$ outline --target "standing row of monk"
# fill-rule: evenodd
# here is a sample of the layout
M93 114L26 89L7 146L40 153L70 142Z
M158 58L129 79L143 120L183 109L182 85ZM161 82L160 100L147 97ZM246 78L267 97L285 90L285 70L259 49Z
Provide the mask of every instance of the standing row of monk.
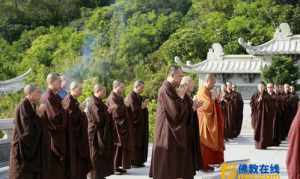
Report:
M103 100L106 96L106 88L98 84L94 86L93 93L84 108L80 104L77 99L81 95L82 87L81 83L73 82L70 85L70 91L66 92L62 87L62 76L56 73L52 73L47 76L48 91L42 96L41 91L36 85L27 85L24 89L25 97L16 109L15 125L11 147L9 178L12 179L86 179L88 172L91 179L102 179L116 172L120 174L125 173L128 168L132 166L142 166L147 159L148 147L148 112L147 107L148 101L141 96L144 88L144 81L136 81L132 92L123 100L124 83L120 81L114 81L113 86L113 90L109 96L106 105Z
M16 113L15 126L11 148L9 179L86 179L88 172L91 179L102 179L116 172L122 174L133 165L142 166L147 159L148 147L148 114L147 107L148 101L141 97L145 84L141 81L135 82L133 92L123 99L124 83L117 81L113 82L113 89L105 104L103 100L106 96L106 88L100 85L95 85L93 93L83 108L77 99L81 94L82 84L75 82L71 83L69 92L63 89L61 75L52 73L47 76L48 91L41 97L41 89L33 85L27 85L24 89L25 97L17 108ZM167 79L163 82L158 95L158 105L156 115L156 130L150 170L150 176L156 179L175 179L179 178L192 179L197 169L210 170L212 164L221 164L224 160L224 121L220 104L220 97L213 91L216 80L215 75L208 75L204 84L199 90L196 99L192 98L194 83L190 77L183 77L182 69L176 66L171 66Z
M275 85L272 83L268 83L266 89L266 85L262 82L258 86L258 92L252 96L250 103L252 112L251 114L252 120L252 126L255 132L254 137L257 150L258 149L266 149L271 146L279 146L283 140L285 140L288 135L289 130L293 120L297 112L299 99L298 95L295 92L295 88L287 84L281 85Z

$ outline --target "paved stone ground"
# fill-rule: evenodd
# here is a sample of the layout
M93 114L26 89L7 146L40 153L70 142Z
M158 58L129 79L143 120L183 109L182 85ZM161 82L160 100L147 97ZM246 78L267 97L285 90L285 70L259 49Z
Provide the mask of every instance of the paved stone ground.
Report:
M255 164L280 164L281 178L287 178L286 168L285 161L287 149L287 145L285 141L281 146L269 148L268 150L256 150L254 146L253 136L253 132L250 125L250 107L246 103L244 113L244 121L241 136L234 140L229 141L226 145L225 158L226 161L246 159L250 159L250 163ZM110 179L148 179L149 165L151 149L151 145L150 144L149 153L149 160L146 164L146 168L132 169L128 170L128 174L120 176L114 175L107 178ZM217 173L210 173L198 172L195 179L200 179L219 178ZM7 179L7 174L5 168L0 171L0 179Z

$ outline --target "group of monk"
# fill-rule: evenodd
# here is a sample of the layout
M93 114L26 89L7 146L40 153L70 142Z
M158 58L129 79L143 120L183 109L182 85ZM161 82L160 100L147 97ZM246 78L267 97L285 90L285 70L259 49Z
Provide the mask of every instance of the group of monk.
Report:
M171 66L166 79L160 88L158 94L158 105L156 113L155 133L150 170L150 177L157 179L193 179L196 171L200 169L204 171L211 171L213 167L224 162L224 121L221 106L221 99L214 89L216 81L216 77L212 74L207 75L202 86L199 89L197 95L193 99L192 94L194 87L194 83L191 77L183 76L183 70L176 66Z
M243 107L244 105L242 95L236 90L236 86L230 82L228 82L223 86L222 87L222 92L221 105L224 118L224 137L227 142L229 139L233 139L239 136L241 132L243 120Z
M144 81L135 81L133 91L124 99L123 97L124 83L118 80L113 82L113 89L105 104L106 92L106 88L99 84L94 85L93 93L84 106L79 103L78 99L82 93L83 84L76 82L71 82L69 92L64 87L65 83L63 77L56 73L50 73L47 77L47 90L43 95L40 88L35 85L26 85L24 89L25 97L18 106L16 110L15 125L11 146L9 176L10 179L86 179L88 175L92 179L102 179L115 173L120 174L126 173L126 169L133 167L142 167L147 160L148 146L148 99L140 96L144 89Z
M255 145L257 149L267 149L267 147L276 146L280 146L281 142L285 140L288 135L289 130L293 120L297 112L298 106L299 98L295 91L294 87L288 84L280 85L269 83L266 86L262 81L258 86L258 92L252 96L250 104L251 106L251 111L252 125L254 132Z
M148 148L148 99L142 96L144 89L144 82L139 80L134 83L133 91L125 98L123 96L125 85L122 81L114 80L112 91L106 100L106 88L100 84L96 84L90 97L81 105L78 99L82 93L82 84L74 81L70 85L69 91L65 89L64 77L56 73L50 73L47 77L47 91L42 95L40 88L35 85L26 85L24 89L25 96L16 109L15 125L11 147L9 175L9 179L84 179L88 177L92 179L102 179L113 174L125 174L130 167L143 167L147 160ZM149 176L155 179L193 179L197 170L210 171L224 162L225 140L235 138L240 134L243 116L243 101L241 96L230 82L227 82L223 93L218 93L215 88L216 76L210 73L206 76L196 95L193 98L194 82L190 76L184 76L182 69L177 66L171 66L166 77L159 90L155 124L155 132ZM299 123L300 116L298 111L298 119L292 121L297 112L299 99L295 92L295 88L286 84L284 86L267 83L267 90L264 83L259 83L258 92L251 97L252 121L252 126L255 132L254 138L257 149L265 149L270 146L278 146L287 136L290 129L288 164L289 175L295 175L299 178Z

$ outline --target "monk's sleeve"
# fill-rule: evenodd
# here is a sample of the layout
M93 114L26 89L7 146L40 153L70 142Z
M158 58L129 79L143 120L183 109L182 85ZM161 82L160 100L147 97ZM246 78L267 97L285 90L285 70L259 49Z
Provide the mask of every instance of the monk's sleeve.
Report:
M87 110L86 114L88 119L97 126L102 127L104 127L104 121L99 114L97 108L91 105L91 106L88 107Z
M252 96L250 104L252 111L253 112L255 112L259 110L260 109L261 109L264 99L263 99L259 101L258 100L257 96Z
M39 141L41 136L41 128L34 123L33 120L38 120L34 114L29 114L27 109L26 111L26 105L21 105L20 108L20 113L19 113L21 125L22 125L23 131L20 137L20 141L22 146L22 150L23 156L24 157L29 160L35 157L36 152L40 143Z
M200 96L200 100L203 101L203 105L200 107L201 111L202 112L203 112L207 115L212 115L214 111L214 108L212 107L214 103L214 101L209 99L201 98Z
M109 103L109 105L116 105L116 109L112 111L112 117L115 122L119 125L122 126L120 125L124 124L124 122L126 115L124 105L119 104L118 99L117 99L114 97L112 97Z
M133 123L136 124L138 123L141 118L140 116L142 115L143 110L140 104L139 103L138 99L135 98L131 96L130 102L131 101L130 105L132 112Z
M89 132L91 136L89 136L93 139L97 138L98 147L101 149L104 145L102 139L101 133L97 131L101 130L100 129L104 128L105 124L105 123L104 119L101 119L101 117L98 112L97 108L94 106L90 105L87 109L86 115L89 120L89 125L90 127ZM97 144L93 143L94 146Z
M184 102L185 101L177 96L176 97L172 94L166 90L162 92L162 93L160 96L160 101L164 108L164 109L169 127L175 130L181 127L180 124L181 124L183 119L183 115L184 111L183 112L184 106L183 108Z
M257 109L257 99L255 95L251 97L250 105L251 107L251 122L252 128L256 128L256 115L257 117L256 113L258 112Z

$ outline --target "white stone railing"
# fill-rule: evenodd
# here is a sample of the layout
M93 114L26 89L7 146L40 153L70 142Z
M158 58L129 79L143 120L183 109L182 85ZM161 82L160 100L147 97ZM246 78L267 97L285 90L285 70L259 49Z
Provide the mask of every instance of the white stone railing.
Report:
M0 129L4 134L4 135L0 140L0 144L5 143L9 143L11 141L13 128L14 126L13 119L9 119L11 118L7 119L0 119Z
M14 125L13 119L0 119L0 129L3 133L4 135L0 140L0 171L2 167L7 168L9 161L10 147L10 143L12 138L12 134ZM1 170L0 173L0 177L2 173L2 171Z

